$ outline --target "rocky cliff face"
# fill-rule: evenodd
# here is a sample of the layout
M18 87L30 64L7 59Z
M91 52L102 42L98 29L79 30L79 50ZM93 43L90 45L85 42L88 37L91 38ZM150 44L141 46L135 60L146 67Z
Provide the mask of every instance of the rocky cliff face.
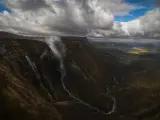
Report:
M63 37L61 38L64 45L65 52L65 56L63 59L64 69L62 70L60 61L51 50L46 43L38 41L30 40L27 38L17 38L9 36L5 37L1 34L0 49L0 98L1 104L0 115L0 119L13 120L19 120L23 119L28 120L77 120L86 119L99 120L136 120L139 118L148 118L158 113L159 108L158 106L159 96L153 99L144 91L153 92L158 92L157 88L153 89L141 86L141 89L137 88L138 81L130 78L131 74L125 75L121 65L115 57L109 54L101 52L95 48L93 46L86 38L80 37ZM60 49L58 44L55 46Z

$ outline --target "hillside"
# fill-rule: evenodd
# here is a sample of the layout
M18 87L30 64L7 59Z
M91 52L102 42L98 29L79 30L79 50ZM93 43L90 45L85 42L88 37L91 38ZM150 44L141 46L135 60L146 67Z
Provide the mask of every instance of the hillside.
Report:
M8 34L7 37L1 38L0 45L0 92L1 92L0 96L1 100L0 119L11 120L64 120L89 120L87 119L96 120L136 120L139 118L147 118L152 117L156 120L158 119L159 102L160 98L158 95L159 89L158 87L152 87L148 85L151 84L150 79L145 82L145 76L135 76L136 72L132 74L132 65L126 66L121 65L117 59L110 54L105 54L92 46L85 37L61 37L63 43L66 51L64 60L65 75L61 73L60 62L51 50L45 43L40 41L28 40L28 38L16 38ZM159 85L159 81L154 81L153 84ZM152 97L151 94L156 94L156 97ZM148 74L148 76L153 77Z

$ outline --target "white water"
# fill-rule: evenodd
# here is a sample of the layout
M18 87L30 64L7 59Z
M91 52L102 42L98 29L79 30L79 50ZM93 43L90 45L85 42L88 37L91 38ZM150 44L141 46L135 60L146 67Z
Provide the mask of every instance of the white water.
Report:
M26 59L31 67L33 71L36 75L38 82L39 80L40 85L48 95L52 101L54 101L52 97L52 96L48 91L43 85L41 81L41 76L34 62L30 60L32 59L28 58L30 57L26 55L26 57L25 55Z
M113 101L112 109L108 112L107 113L101 110L96 107L89 104L90 103L85 102L79 98L75 97L67 88L64 82L64 78L66 75L66 71L64 65L65 50L64 45L61 44L63 44L60 38L56 36L49 36L51 37L46 37L45 40L48 45L56 57L59 59L60 63L60 70L62 77L61 76L61 81L63 88L69 95L71 97L80 103L84 105L89 107L90 108L107 115L112 114L114 111L115 113L116 105L116 99L112 96L108 96L106 93L106 97L108 97L112 99ZM61 51L59 51L56 45L58 43L61 47Z

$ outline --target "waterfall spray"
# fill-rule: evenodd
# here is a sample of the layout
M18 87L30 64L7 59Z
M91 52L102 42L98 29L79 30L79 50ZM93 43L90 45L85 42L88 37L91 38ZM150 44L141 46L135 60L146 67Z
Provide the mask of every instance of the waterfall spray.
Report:
M115 112L116 106L116 101L114 97L110 96L107 96L113 100L113 102L112 109L108 112L107 113L101 110L94 106L90 105L90 104L85 102L79 98L75 97L68 89L65 84L64 81L63 81L66 74L65 68L64 65L65 49L65 47L62 42L60 38L56 36L49 36L51 37L46 37L45 40L48 45L56 57L59 59L60 63L60 70L62 77L61 76L61 81L63 88L69 95L71 97L80 103L84 105L89 107L90 108L102 113L108 115L114 112Z

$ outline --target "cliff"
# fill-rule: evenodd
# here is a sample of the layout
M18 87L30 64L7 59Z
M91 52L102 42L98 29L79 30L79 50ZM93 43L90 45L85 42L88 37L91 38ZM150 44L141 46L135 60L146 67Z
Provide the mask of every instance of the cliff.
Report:
M120 64L117 58L108 53L104 53L95 48L85 37L61 37L65 51L65 57L63 58L64 70L60 67L61 63L60 61L51 50L46 43L40 41L32 40L24 37L22 38L13 37L8 34L6 37L1 37L0 46L0 98L1 104L0 115L0 119L11 120L63 120L86 120L90 119L95 120L136 120L139 118L148 118L157 114L159 109L158 105L159 96L152 100L145 91L151 92L151 88L147 88L141 84L141 89L137 88L138 81L137 78L131 77L133 75L127 71L127 76L123 70L127 67ZM152 92L156 92L160 89L152 88Z

